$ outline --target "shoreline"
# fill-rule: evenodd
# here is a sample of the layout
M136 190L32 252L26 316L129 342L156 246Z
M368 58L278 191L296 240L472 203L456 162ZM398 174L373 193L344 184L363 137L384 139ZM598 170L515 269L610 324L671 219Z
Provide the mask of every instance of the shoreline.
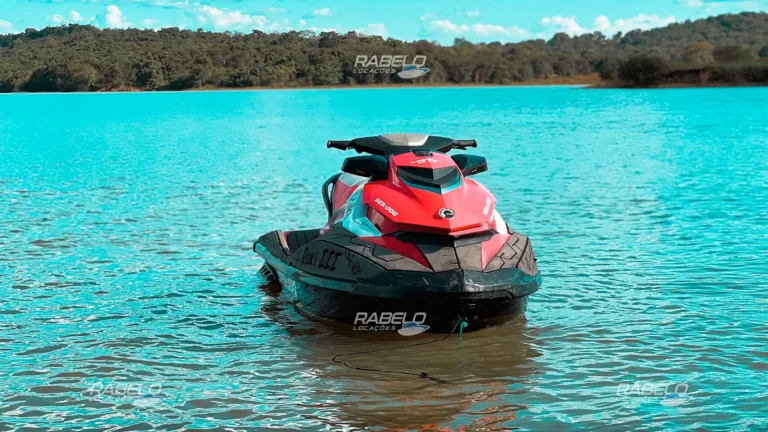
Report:
M482 83L412 83L370 84L338 85L316 86L287 86L281 87L261 86L237 88L213 87L202 87L193 89L179 90L178 91L241 91L264 90L314 90L337 89L373 89L402 88L462 88L466 87L479 88L512 87L570 86L574 86L579 85L583 86L598 85L600 80L596 73L593 75L566 77L561 77L514 82L504 84ZM132 91L153 91L147 90L137 89ZM121 90L112 90L113 93ZM175 91L177 90L163 90L166 91Z
M482 83L415 83L409 82L385 84L369 84L306 86L264 86L242 87L222 87L208 86L179 90L152 90L136 88L114 89L102 91L97 93L142 92L185 92L208 91L266 91L289 90L332 90L339 89L348 90L381 89L395 88L399 89L434 88L463 88L467 87L478 88L511 87L563 86L589 86L599 84L601 78L596 74L579 76L549 78L515 82L504 84Z
M647 86L636 86L628 85L612 82L599 82L599 83L586 86L585 89L596 90L653 90L676 89L688 89L727 88L762 87L768 87L768 83L752 82L733 83L723 82L717 82L704 84L688 83L684 82L676 83L665 83L657 85Z
M257 91L306 90L355 90L378 89L410 89L433 88L485 88L508 87L545 87L568 86L580 86L585 87L598 84L600 80L596 74L582 76L560 77L514 82L506 84L480 83L462 83L458 84L446 83L419 83L366 84L344 85L310 86L265 86L243 87L225 87L207 86L196 88L173 90L166 89L158 90L128 87L96 91L66 92L24 92L18 91L0 94L56 94L63 93L86 94L135 93L170 93L193 92L221 92Z
M93 91L57 92L27 92L19 91L0 93L0 95L21 94L89 94L140 93L173 93L196 92L234 92L257 91L344 90L416 89L432 88L436 89L445 88L493 88L516 87L576 87L589 90L654 90L677 89L716 88L768 87L768 83L743 82L739 83L717 82L704 84L684 82L676 83L667 83L649 86L638 86L628 85L613 81L602 81L597 74L579 76L546 78L500 84L486 83L412 83L408 82L384 84L327 85L321 86L281 86L225 87L206 86L197 88L174 90L164 89L158 90L130 87Z

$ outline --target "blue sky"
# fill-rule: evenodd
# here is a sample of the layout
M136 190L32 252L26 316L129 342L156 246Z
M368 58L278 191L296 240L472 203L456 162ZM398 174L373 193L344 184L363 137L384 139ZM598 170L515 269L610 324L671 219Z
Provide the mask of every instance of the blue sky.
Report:
M255 29L266 31L306 30L347 32L352 30L406 40L427 39L449 44L458 36L474 41L516 41L534 38L547 38L559 31L575 34L599 30L607 34L639 28L647 29L685 20L732 12L768 10L768 0L737 1L689 0L591 0L587 1L547 0L530 1L476 0L470 2L453 0L434 1L414 0L363 1L357 0L29 0L0 0L0 34L69 23L91 24L104 28L151 28L174 27L223 31L249 32Z

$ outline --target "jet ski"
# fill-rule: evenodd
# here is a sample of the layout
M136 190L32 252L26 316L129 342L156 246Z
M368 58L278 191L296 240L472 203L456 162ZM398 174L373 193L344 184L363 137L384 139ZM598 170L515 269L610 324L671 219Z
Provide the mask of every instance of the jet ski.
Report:
M328 215L328 222L321 228L290 231L273 231L260 236L252 249L265 260L259 274L269 283L278 283L299 309L314 315L349 324L360 329L379 329L393 324L414 325L437 332L453 332L459 319L465 331L500 325L525 312L528 296L540 288L541 277L529 238L509 227L496 210L496 199L486 188L470 177L488 170L485 157L465 153L448 156L448 152L477 146L476 141L418 134L390 134L343 141L327 141L327 148L355 151L364 155L345 158L340 171L322 184L322 196Z

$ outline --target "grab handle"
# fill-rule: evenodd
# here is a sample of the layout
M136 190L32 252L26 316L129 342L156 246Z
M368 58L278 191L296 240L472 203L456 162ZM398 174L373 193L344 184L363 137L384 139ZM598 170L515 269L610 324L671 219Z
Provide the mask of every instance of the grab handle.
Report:
M329 140L327 143L327 148L334 148L342 150L347 150L351 145L351 141L347 141Z
M477 147L477 141L473 139L471 140L453 140L452 144L452 148L461 149L463 150L469 147Z

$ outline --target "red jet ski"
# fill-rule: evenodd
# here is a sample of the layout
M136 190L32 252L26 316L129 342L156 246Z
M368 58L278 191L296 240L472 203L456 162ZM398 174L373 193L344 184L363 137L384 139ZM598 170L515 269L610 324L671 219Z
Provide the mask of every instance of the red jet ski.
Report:
M328 141L327 148L352 149L367 155L350 157L344 161L341 171L323 183L322 194L328 213L328 223L320 229L269 232L258 239L252 249L266 261L259 272L266 281L280 283L291 300L303 311L365 329L377 329L382 325L420 326L431 331L452 331L458 319L466 323L466 331L499 325L524 312L528 296L540 288L541 280L530 239L509 227L495 209L496 200L486 188L469 177L488 170L486 159L481 156L465 154L447 155L448 151L478 146L475 141L417 134L390 134L343 141Z

